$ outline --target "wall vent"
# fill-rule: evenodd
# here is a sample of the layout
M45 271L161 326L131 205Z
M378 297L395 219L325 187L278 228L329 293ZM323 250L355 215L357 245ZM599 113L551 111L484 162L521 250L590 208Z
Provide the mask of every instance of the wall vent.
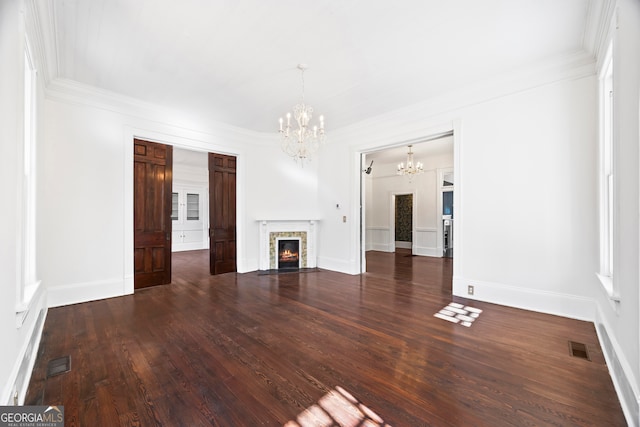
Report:
M591 361L591 359L587 347L584 343L580 343L572 341L569 341L569 347L570 355L574 357L581 358L586 360Z
M70 356L68 355L66 356L60 357L49 361L47 367L47 378L68 372L70 371L71 365Z

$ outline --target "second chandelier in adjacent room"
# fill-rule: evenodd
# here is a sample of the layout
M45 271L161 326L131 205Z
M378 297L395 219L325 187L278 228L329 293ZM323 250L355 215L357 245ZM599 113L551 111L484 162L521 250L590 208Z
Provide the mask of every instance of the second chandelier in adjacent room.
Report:
M412 149L412 145L408 145L408 151L406 165L403 163L398 164L397 171L397 175L406 175L410 178L416 175L420 174L424 172L424 168L423 163L419 162L414 162L413 154Z

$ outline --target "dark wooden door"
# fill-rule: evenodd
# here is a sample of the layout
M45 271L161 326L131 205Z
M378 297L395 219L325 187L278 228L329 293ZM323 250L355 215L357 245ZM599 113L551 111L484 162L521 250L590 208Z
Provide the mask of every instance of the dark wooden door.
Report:
M171 226L172 158L172 146L157 143L134 139L134 289L157 285L171 283Z
M219 274L236 271L236 157L209 153L209 182L210 194L209 203L210 227L209 231L210 239L210 274Z

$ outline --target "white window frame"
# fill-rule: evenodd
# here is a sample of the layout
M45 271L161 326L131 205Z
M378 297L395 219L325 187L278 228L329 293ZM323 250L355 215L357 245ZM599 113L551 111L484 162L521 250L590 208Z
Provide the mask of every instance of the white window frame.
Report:
M613 71L614 64L613 60L614 48L612 40L608 47L598 74L599 80L599 173L599 211L600 263L597 275L610 299L619 302L619 295L614 278L615 202L615 139L616 135L614 121L615 114L614 101L614 76Z
M22 145L21 190L21 198L20 215L21 221L19 229L21 246L19 250L20 268L20 278L17 282L16 303L16 324L19 328L25 319L31 304L40 286L41 282L37 279L36 258L36 174L37 102L37 72L28 40L25 36L24 55L24 123Z

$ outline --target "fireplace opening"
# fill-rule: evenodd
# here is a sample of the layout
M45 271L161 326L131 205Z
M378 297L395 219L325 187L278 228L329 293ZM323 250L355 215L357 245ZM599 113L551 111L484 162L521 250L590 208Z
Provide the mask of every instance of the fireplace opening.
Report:
M297 270L300 266L299 260L300 240L296 239L282 239L278 241L278 270Z

